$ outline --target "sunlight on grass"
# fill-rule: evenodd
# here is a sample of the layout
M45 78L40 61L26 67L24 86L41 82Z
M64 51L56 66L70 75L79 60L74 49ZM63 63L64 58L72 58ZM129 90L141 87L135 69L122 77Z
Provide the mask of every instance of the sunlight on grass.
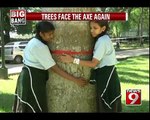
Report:
M12 75L8 77L10 78L9 79L3 80L0 79L0 84L1 82L2 86L0 86L0 92L3 93L14 93L15 92L15 88L18 75ZM8 82L9 82L9 83L8 84Z
M149 112L149 56L142 56L140 57L128 58L128 59L124 61L120 61L120 62L117 66L117 68L119 75L121 83L122 92L122 96L123 112ZM142 104L139 106L126 106L126 90L129 89L141 89L141 96Z
M124 61L119 61L121 62L117 65L117 69L119 73L119 75L120 77L122 82L128 82L126 83L133 82L133 84L148 84L149 82L149 56L140 56L142 57L128 58L128 59Z
M149 85L136 85L125 83L121 83L122 91L122 100L123 108L123 112L149 112ZM141 103L142 101L141 105L137 106L126 106L126 90L128 89L141 89Z
M6 80L0 79L0 112L11 112L14 98L14 96L16 85L18 75L12 75L8 77L10 78L8 79L4 79Z

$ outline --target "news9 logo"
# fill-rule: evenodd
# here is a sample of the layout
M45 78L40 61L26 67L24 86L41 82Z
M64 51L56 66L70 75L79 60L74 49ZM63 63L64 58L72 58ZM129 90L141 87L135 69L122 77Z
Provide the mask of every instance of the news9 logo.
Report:
M127 89L126 92L126 105L134 106L139 105L141 105L141 89Z

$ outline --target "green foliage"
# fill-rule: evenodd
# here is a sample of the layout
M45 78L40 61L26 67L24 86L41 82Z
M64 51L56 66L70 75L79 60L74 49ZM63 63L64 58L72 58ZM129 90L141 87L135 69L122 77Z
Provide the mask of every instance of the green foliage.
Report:
M22 26L18 26L10 25L10 17L9 13L10 15L10 10L13 9L24 9L28 11L26 12L37 12L41 11L40 7L34 7L36 8L32 7L7 7L5 8L1 8L0 10L2 10L2 14L3 18L2 16L3 20L3 23L0 23L0 25L3 24L4 28L3 26L4 32L4 44L8 43L9 41L10 43L10 36L9 32L13 31L13 32L15 31L19 34L24 34L22 35L27 34L31 34L33 31L33 25L36 23L32 21L27 21L27 25Z
M149 7L142 7L144 8L138 7L100 7L96 8L96 11L103 12L127 12L128 14L128 21L111 21L110 24L110 33L111 33L113 37L119 37L123 35L123 33L133 31L137 31L137 35L139 35L141 29L140 28L140 24L144 24L143 25L143 32L146 32L144 33L149 34ZM3 8L4 13L3 11L4 23L4 28L6 35L5 39L9 39L9 31L17 31L18 34L29 34L33 32L33 28L34 28L36 22L34 21L27 21L27 24L24 26L11 26L10 24L9 17L9 13L10 9L24 9L28 11L26 12L41 12L41 7L5 7L7 8ZM143 8L143 15L142 13L143 22L141 23L141 11Z
M135 29L133 30L137 30L137 35L139 35L140 31L141 30L140 25L143 24L143 28L145 28L142 30L147 31L148 34L149 28L149 8L145 7L143 8L134 8L132 9L129 20L130 24L130 28ZM142 13L142 9L143 9L143 15Z
M127 12L128 14L128 21L111 21L110 24L110 31L111 29L110 33L112 34L112 37L119 37L123 35L123 33L132 31L136 31L138 36L141 30L140 25L140 24L143 24L143 32L146 32L148 35L149 27L149 8L147 7L101 7L96 9L98 10L96 11L105 12ZM143 22L141 23L141 22L143 18ZM143 10L143 15L142 12L142 8Z
M117 66L117 68L119 75L121 83L122 94L122 98L123 112L131 112L129 113L138 112L149 112L149 56L137 56L139 57L129 58L126 60L120 61L120 62ZM139 106L127 106L126 103L126 89L141 89L141 98L142 104Z
M18 34L30 34L33 30L33 24L35 24L35 22L31 21L27 21L27 24L23 26L12 26L10 25L10 21L9 14L11 9L24 9L28 12L40 12L41 10L41 8L39 7L5 7L7 8L3 8L3 18L5 22L3 24L5 32L6 31L17 31Z
M26 25L23 25L15 26L17 30L17 34L31 34L32 32L32 28L33 30L32 26L33 22L32 21L28 21L27 20Z
M15 27L17 31L17 34L24 34L22 35L27 34L32 34L34 30L34 27L36 22L34 21L26 21L26 25L22 25L16 26ZM24 9L28 12L41 12L41 8L39 7L23 7L20 9Z
M3 19L4 23L3 21L4 30L6 31L10 31L11 30L10 19L9 18L9 14L11 9L17 9L17 7L8 7L4 8L0 8L3 10Z

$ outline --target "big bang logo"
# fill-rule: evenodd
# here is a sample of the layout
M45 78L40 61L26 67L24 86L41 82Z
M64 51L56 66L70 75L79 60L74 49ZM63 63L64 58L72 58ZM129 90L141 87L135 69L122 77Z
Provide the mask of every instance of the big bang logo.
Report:
M13 25L26 25L26 10L10 10L10 24Z

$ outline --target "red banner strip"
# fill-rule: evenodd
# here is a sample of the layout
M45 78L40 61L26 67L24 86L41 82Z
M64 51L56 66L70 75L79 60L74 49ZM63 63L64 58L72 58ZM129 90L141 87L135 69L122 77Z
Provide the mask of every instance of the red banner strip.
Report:
M26 20L43 20L58 21L81 21L81 20L85 21L88 20L86 21L93 20L111 20L109 21L114 20L124 20L124 21L128 20L128 18L127 13L123 12L111 12L107 13L93 12L60 12L62 13L56 12L33 12L29 13L26 13Z

